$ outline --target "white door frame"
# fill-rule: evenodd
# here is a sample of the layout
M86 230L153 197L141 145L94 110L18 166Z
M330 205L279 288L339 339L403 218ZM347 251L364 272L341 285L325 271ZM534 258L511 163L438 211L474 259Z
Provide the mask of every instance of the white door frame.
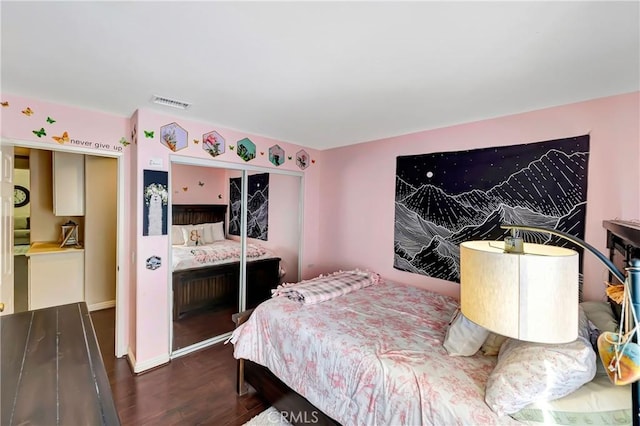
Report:
M113 152L79 147L64 145L55 145L47 142L29 141L6 138L1 138L2 145L9 145L49 151L56 151L67 152L104 157L116 158L118 171L117 178L117 239L116 272L115 345L115 356L119 358L127 354L127 342L124 342L125 328L128 324L125 323L124 301L125 289L121 288L124 281L121 266L126 264L126 258L124 248L124 179L125 175L124 156L124 152L113 151Z
M1 213L2 227L0 240L2 245L2 256L6 256L0 263L2 270L0 281L0 300L4 305L0 315L6 315L14 313L14 277L15 273L14 269L15 265L14 252L14 224L13 220L14 210L14 205L12 191L15 187L14 176L15 157L13 146L1 146L2 155L0 167L0 182L2 186L2 200Z

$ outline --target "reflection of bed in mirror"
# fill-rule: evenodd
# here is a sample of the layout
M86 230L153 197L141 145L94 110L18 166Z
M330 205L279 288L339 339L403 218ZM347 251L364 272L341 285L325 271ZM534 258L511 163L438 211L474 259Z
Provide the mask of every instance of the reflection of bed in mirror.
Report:
M177 238L173 238L172 254L173 319L177 320L193 312L222 305L237 305L239 294L239 279L240 265L239 261L240 241L225 238L227 204L197 204L181 205L173 204L172 209L172 232L177 231L175 226L196 226L204 224L215 224L221 222L222 235L210 244L190 246L175 243ZM260 244L249 242L247 249L247 265L246 269L247 279L247 309L254 307L271 296L271 289L278 285L280 258Z

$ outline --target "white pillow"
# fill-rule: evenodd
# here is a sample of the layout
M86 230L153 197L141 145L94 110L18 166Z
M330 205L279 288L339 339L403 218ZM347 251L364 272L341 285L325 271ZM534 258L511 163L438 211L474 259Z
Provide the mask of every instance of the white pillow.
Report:
M618 328L618 322L613 314L611 306L608 302L589 301L580 303L580 305L584 311L588 319L602 332L608 331L612 332L616 332Z
M483 344L481 348L484 355L489 356L497 356L503 343L507 340L507 337L496 333L490 332L487 338Z
M479 350L489 333L489 331L469 320L458 309L449 325L443 344L449 355L454 356L472 356Z
M184 244L184 240L182 232L182 225L172 225L172 238L172 245L182 245Z
M225 238L224 223L222 222L217 222L212 225L213 233L213 240L215 241L219 241L227 239Z
M210 244L220 240L224 240L225 238L224 231L223 222L218 222L214 223L206 223L202 224L204 231L204 241L206 244Z
M533 403L555 400L573 392L594 378L596 371L596 355L590 343L582 337L578 337L575 341L563 344L542 344L509 339L502 345L498 358L498 363L490 375L486 384L485 401L497 415L512 414Z
M587 383L571 394L553 401L533 403L510 416L527 425L556 424L567 425L571 424L594 425L632 425L632 408L631 385L623 386L613 385L606 374L596 376L593 380Z
M578 331L578 337L581 337L590 342L590 333L589 320L584 310L582 305L579 305Z
M507 337L491 332L483 344L481 348L483 354L489 356L497 356L503 343L507 340ZM587 317L581 306L579 307L578 336L582 337L590 341L590 330Z
M198 246L204 244L203 236L204 232L204 228L201 226L188 226L182 227L182 231L184 243L185 246Z

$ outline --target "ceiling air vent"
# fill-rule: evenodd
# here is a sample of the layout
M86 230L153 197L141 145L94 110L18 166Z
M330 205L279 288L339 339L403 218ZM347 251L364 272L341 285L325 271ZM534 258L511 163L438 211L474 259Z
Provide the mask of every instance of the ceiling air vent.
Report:
M185 102L172 99L155 95L151 99L152 102L157 104L171 107L185 110L185 109L189 108L191 104Z

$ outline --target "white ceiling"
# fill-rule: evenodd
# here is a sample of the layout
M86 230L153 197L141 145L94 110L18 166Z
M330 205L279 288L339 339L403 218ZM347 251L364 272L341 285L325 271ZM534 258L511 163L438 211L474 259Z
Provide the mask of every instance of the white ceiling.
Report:
M4 0L1 4L2 35L1 91L130 117L137 108L152 108L177 116L283 140L318 149L324 149L573 102L640 90L640 2L305 2L12 2ZM150 104L151 95L165 96L194 104L186 112Z

